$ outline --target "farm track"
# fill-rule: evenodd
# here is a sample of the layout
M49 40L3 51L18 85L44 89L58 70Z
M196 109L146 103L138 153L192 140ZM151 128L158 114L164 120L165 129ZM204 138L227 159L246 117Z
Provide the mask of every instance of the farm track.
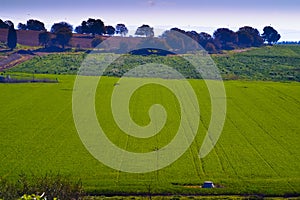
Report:
M33 55L23 55L15 53L9 55L5 58L1 60L0 61L0 72L11 68L15 66L31 59L35 56Z

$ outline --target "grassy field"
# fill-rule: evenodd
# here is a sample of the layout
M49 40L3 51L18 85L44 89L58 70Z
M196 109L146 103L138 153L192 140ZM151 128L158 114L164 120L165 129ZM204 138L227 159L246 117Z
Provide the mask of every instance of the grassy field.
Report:
M216 146L206 158L199 159L198 152L210 120L210 104L209 97L205 84L202 80L189 80L198 95L201 112L201 121L196 139L186 153L170 166L156 172L141 174L133 174L116 171L105 166L90 155L80 140L75 127L72 114L72 92L75 76L69 75L46 75L60 79L60 83L46 84L39 83L31 84L0 84L0 121L0 177L17 179L19 174L23 172L29 174L42 175L50 171L68 175L75 180L81 178L85 188L90 194L146 194L150 193L169 194L250 194L279 195L300 195L300 123L300 83L294 82L281 83L277 82L241 81L226 81L225 85L227 93L228 110L224 130ZM118 78L105 77L99 86L96 98L96 108L99 122L109 138L118 146L127 150L135 152L149 152L168 143L172 138L177 127L180 116L177 109L178 103L173 95L166 89L153 84L141 88L132 96L131 107L132 117L138 124L145 125L149 120L147 113L149 106L155 103L160 103L165 106L169 117L165 128L157 135L148 139L137 139L122 133L113 120L110 108L110 95ZM218 187L213 189L201 189L190 186L200 185L207 180L213 181Z

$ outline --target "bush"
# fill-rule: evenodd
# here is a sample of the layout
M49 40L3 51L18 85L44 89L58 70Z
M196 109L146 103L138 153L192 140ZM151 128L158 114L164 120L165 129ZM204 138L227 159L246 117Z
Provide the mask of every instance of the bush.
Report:
M40 177L33 176L35 175L30 176L30 177L24 174L21 174L16 182L12 182L2 178L0 178L0 198L7 199L16 199L21 197L21 199L31 199L32 195L27 195L32 193L35 197L39 197L41 199L45 198L50 199L61 199L65 200L70 199L81 199L84 195L84 191L80 180L76 181L72 181L67 177L60 174L55 175L50 173Z

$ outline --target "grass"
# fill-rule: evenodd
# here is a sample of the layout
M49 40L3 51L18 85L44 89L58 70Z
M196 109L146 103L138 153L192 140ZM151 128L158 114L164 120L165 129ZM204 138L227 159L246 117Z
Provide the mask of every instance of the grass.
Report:
M218 55L213 55L212 57L224 79L231 80L239 79L244 80L259 80L282 81L300 81L300 45L278 45L276 46L269 46L258 48L253 48L248 51L240 53L228 52L226 54ZM17 66L7 71L9 72L22 72L31 73L54 74L76 74L80 66L86 55L85 53L67 53L63 54L53 54L42 57L36 57ZM177 56L168 57L152 56L147 57L139 56L124 56L109 67L105 74L109 76L116 76L120 77L134 66L137 66L145 63L154 62L165 64L174 68L180 72L186 77L196 79L200 78L199 74L191 66L188 62Z
M279 45L277 46L268 46L260 48L254 48L248 51L243 52L239 53L230 52L224 55L217 55L213 56L214 60L219 67L224 79L237 79L260 80L287 81L300 81L300 68L299 64L300 60L300 45Z
M270 196L300 196L300 167L299 162L300 154L299 137L300 127L299 123L300 115L300 84L296 82L285 83L252 81L226 81L228 110L224 130L216 146L206 158L199 159L198 152L210 120L210 102L206 87L202 80L189 80L198 95L201 112L201 121L196 139L186 153L170 166L156 172L141 174L132 174L114 170L107 167L90 155L80 140L75 127L72 114L72 90L75 76L69 75L46 75L59 79L59 83L53 84L34 83L30 84L0 84L1 97L0 102L0 166L0 177L15 181L22 172L42 176L50 171L70 177L71 182L80 178L86 191L90 194L106 195L163 194L235 194L260 194ZM139 124L143 125L150 121L147 112L152 103L160 103L165 106L169 117L165 128L154 137L147 139L137 139L123 133L117 126L113 120L110 108L110 95L118 78L105 77L99 86L96 98L96 107L98 119L110 140L120 147L135 152L147 152L167 144L174 135L180 116L175 108L178 104L174 96L166 89L156 85L141 87L133 96L131 102L131 110L133 119ZM220 188L208 189L185 187L189 185L200 185L207 180L213 181Z

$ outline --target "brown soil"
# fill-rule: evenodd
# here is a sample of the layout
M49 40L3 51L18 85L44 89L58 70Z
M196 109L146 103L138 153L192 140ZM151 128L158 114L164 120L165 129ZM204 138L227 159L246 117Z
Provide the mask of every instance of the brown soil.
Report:
M6 69L11 68L21 63L31 59L35 56L33 55L22 55L15 53L10 55L9 55L6 57L2 59L1 58L0 65L0 71L2 71Z

